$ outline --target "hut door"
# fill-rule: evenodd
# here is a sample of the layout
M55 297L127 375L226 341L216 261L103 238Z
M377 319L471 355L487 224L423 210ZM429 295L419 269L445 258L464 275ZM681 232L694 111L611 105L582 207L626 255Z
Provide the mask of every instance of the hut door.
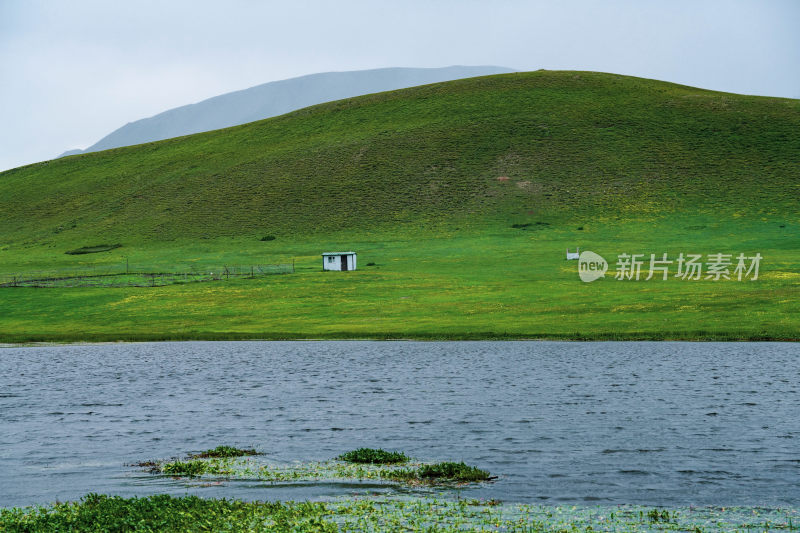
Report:
M341 271L346 271L348 270L347 257L346 255L341 255Z

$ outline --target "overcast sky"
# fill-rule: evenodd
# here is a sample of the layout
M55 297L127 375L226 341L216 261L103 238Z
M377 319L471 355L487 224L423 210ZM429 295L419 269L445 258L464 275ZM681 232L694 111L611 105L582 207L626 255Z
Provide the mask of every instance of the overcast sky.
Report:
M216 95L268 82L312 73L387 67L436 67L454 65L498 65L522 70L557 69L603 71L658 79L729 92L800 98L800 0L783 0L477 1L461 0L335 1L177 0L0 0L0 170L52 158L71 148L85 148L125 123Z

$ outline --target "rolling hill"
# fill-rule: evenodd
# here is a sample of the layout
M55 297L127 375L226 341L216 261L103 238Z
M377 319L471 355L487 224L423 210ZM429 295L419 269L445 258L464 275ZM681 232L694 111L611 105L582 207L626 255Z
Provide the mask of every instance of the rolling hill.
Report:
M698 211L753 215L793 213L797 206L800 110L798 101L718 93L654 81L585 72L536 72L475 78L365 96L315 106L272 119L208 133L36 164L0 174L1 236L6 243L109 239L156 240L269 233L292 235L401 224L419 225L450 220L457 225L510 217L521 223L546 216L582 221L582 217L640 217Z
M602 73L538 71L479 77L362 96L313 106L270 119L206 133L82 155L26 166L0 174L0 273L100 265L117 268L129 263L164 271L225 265L296 261L296 274L263 279L148 288L0 289L0 338L8 340L74 340L203 338L393 337L447 338L800 339L800 210L800 101L720 93L658 81ZM764 260L759 280L614 280L614 261L621 253L662 254L762 253ZM588 285L579 281L575 262L564 261L564 249L579 246L605 256L611 265L608 277ZM352 249L359 253L359 271L340 275L320 272L321 252ZM68 255L64 252L105 243L122 245L93 255Z

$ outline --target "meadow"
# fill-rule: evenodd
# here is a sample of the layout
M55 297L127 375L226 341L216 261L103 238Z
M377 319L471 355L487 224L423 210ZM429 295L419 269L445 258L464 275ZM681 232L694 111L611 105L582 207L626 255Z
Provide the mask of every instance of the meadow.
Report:
M120 269L126 264L152 272L181 272L222 265L295 263L295 274L155 287L0 288L0 342L277 338L391 338L738 339L799 339L800 227L796 198L800 189L800 101L736 95L611 74L537 71L461 80L323 104L264 121L181 138L45 162L0 173L0 278L23 272L84 268ZM669 280L614 280L615 261L622 253L663 254L729 254L762 255L758 280L684 280L671 275ZM589 284L578 280L576 261L564 261L566 248L599 252L610 264L606 278ZM322 273L321 252L356 250L360 269L350 273ZM68 254L104 243L121 245L93 253Z
M355 236L287 245L275 240L270 258L296 262L296 273L247 279L190 283L160 287L74 288L0 288L3 342L198 339L376 338L468 339L487 338L790 340L798 338L800 272L795 232L771 221L740 223L736 229L697 230L698 220L670 220L634 225L588 224L581 229L520 229L507 226L475 234L400 238L388 236L370 242ZM639 280L613 278L618 253L666 254L673 260L681 253L762 254L758 279L737 280L730 266L731 279L680 279L673 263L667 281L658 273L648 281L646 263ZM565 261L565 248L576 246L599 253L610 263L606 277L589 284L579 281L577 261ZM232 242L208 243L210 262L224 255L242 263L263 258L263 243ZM358 251L360 269L353 272L323 272L320 251L351 249ZM205 259L192 242L158 253L161 261L177 263L185 253ZM108 262L122 263L121 250L108 253ZM139 252L142 261L151 260L148 249Z

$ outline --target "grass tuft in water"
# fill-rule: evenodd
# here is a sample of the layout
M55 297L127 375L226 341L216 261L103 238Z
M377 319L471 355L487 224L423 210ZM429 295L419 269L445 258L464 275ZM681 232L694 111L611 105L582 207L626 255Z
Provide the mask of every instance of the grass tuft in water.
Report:
M205 461L199 460L181 461L175 460L177 461L167 462L160 467L160 471L165 474L174 475L180 475L192 477L199 476L210 471L210 463Z
M650 522L656 523L660 522L665 523L675 522L675 517L671 516L669 511L665 509L660 510L658 509L652 509L647 513L647 517Z
M488 500L480 499L471 499L465 501L466 505L473 506L483 506L494 507L502 505L502 501L497 499L492 498Z
M339 456L338 459L349 463L368 464L395 464L408 462L410 458L403 453L396 451L387 451L382 449L360 448L345 453Z
M449 480L461 482L480 481L488 480L490 476L489 472L480 469L476 467L467 465L462 462L441 462L428 465L421 466L418 472L419 478L430 480Z
M220 445L213 449L206 450L199 453L190 455L191 459L210 458L226 458L246 456L261 455L261 453L253 449L240 449L235 447Z

